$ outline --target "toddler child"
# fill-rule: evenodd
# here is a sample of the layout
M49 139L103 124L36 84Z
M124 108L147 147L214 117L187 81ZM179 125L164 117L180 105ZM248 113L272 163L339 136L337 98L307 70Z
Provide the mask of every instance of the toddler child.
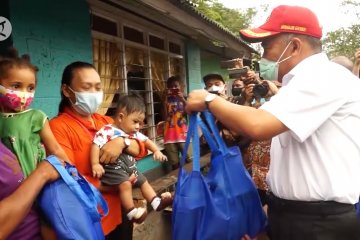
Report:
M93 144L91 148L91 158L92 170L94 177L101 177L101 182L102 186L111 187L117 186L119 192L122 205L127 212L128 219L139 224L144 221L147 213L145 208L135 208L132 196L132 185L140 188L145 199L150 203L154 210L159 211L172 204L173 197L167 192L158 197L155 192L142 173L137 170L134 157L127 154L122 153L115 163L102 165L99 162L99 153L104 144L117 137L124 137L124 144L123 151L129 146L129 142L131 138L144 142L146 148L153 152L154 160L166 161L167 157L163 155L154 142L138 131L145 118L145 106L141 98L136 95L124 95L119 98L115 116L113 124L106 125L97 132L94 138Z

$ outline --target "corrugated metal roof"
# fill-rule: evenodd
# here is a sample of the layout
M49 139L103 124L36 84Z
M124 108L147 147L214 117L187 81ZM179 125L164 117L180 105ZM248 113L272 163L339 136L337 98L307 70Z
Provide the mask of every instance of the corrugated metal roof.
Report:
M192 15L208 23L209 24L214 26L229 36L237 40L241 44L246 46L250 51L254 53L259 54L256 50L251 47L248 43L243 40L238 36L234 35L231 31L221 25L215 21L211 19L196 9L196 6L188 0L168 0L173 3L180 8Z

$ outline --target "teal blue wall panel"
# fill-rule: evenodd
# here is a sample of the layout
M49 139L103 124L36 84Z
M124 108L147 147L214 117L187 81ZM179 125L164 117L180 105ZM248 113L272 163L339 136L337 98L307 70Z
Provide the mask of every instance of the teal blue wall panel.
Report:
M65 0L61 1L39 0L34 1L22 0L11 0L9 3L10 15L13 31L12 37L14 46L18 49L20 54L29 53L33 63L39 67L38 78L38 85L36 91L35 100L31 107L40 109L46 112L50 118L56 115L59 101L60 101L60 91L61 75L63 70L66 65L74 61L81 61L92 62L92 50L89 8L86 0Z
M137 166L139 171L141 172L145 172L155 168L161 166L161 163L153 159L153 154L149 155L137 162Z
M228 81L228 70L226 69L221 69L220 66L220 62L222 59L218 56L214 54L210 56L212 57L207 56L204 60L204 58L201 59L201 75L204 76L207 74L212 73L217 73L222 75L225 81Z
M188 41L186 44L186 57L188 84L188 88L189 92L190 92L195 89L201 89L203 88L201 72L201 54L200 49L197 44L192 41Z

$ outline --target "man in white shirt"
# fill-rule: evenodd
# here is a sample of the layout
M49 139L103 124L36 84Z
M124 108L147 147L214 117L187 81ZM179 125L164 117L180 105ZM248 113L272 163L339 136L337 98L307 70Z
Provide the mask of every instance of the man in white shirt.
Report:
M270 188L269 207L268 213L271 238L277 240L335 240L360 239L360 222L356 215L354 204L360 200L360 81L350 72L343 67L330 61L326 55L321 52L321 43L322 31L317 18L313 12L303 7L281 5L275 8L266 22L260 28L241 30L239 35L248 42L262 42L264 53L260 63L260 71L269 76L275 76L282 84L280 91L259 109L232 104L203 90L195 90L188 96L187 111L202 111L208 108L220 122L230 129L258 140L272 138L270 170L267 179Z

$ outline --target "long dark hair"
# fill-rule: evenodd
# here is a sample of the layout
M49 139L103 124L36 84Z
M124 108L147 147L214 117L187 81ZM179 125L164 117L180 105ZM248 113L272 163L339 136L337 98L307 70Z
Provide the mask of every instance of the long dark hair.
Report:
M59 105L59 113L62 113L67 106L71 106L71 104L68 98L63 94L62 89L63 84L70 86L72 82L74 74L74 72L80 69L86 68L90 68L96 70L94 66L91 64L86 62L76 61L66 66L64 70L62 75L61 88L60 93L61 91L61 101Z

